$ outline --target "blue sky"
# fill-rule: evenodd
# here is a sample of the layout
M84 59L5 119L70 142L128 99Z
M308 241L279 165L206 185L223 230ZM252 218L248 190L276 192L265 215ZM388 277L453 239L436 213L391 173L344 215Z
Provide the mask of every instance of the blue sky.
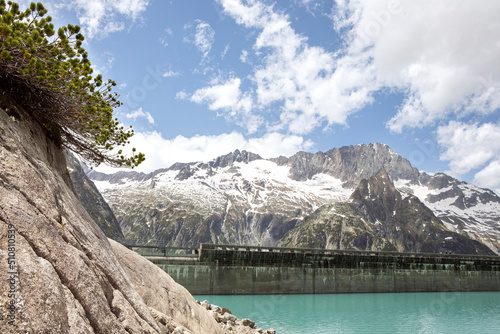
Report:
M359 0L355 1L309 0L270 1L266 0L71 0L65 1L49 0L44 2L57 24L73 23L81 26L86 37L86 49L97 73L116 81L123 105L115 112L122 123L133 126L136 132L131 144L147 155L147 161L137 169L146 172L178 162L205 161L237 149L246 149L264 157L289 156L300 150L316 152L346 145L380 142L388 145L419 169L430 172L444 171L456 177L500 192L500 125L498 110L500 106L500 1L453 1Z

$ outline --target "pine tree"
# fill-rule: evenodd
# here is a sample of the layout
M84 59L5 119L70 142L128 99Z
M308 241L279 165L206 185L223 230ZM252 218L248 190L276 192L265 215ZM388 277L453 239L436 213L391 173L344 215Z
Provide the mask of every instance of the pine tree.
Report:
M125 129L113 115L114 108L122 105L113 89L116 84L113 80L104 81L101 74L94 76L87 53L82 46L84 39L79 26L69 24L58 29L57 34L44 6L40 3L32 3L25 11L20 11L18 3L0 0L0 84L12 94L18 97L21 103L44 128L65 147L74 152L95 166L104 163L114 166L138 166L146 157L132 148L132 157L126 157L119 148L129 143L129 139L134 133L131 128Z

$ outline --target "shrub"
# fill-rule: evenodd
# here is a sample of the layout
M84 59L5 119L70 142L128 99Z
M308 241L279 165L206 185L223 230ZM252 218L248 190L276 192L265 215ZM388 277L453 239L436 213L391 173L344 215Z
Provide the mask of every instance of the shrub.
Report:
M47 11L41 3L32 3L25 11L20 11L18 3L0 0L0 84L13 95L17 96L19 101L51 135L57 137L62 145L80 156L93 165L104 163L114 166L137 166L145 159L144 154L138 153L132 148L132 157L126 157L119 148L127 144L134 132L131 128L125 129L113 115L114 108L122 105L113 89L116 84L113 80L103 81L101 74L94 76L88 56L82 45L84 39L79 26L69 24L60 28L56 32Z

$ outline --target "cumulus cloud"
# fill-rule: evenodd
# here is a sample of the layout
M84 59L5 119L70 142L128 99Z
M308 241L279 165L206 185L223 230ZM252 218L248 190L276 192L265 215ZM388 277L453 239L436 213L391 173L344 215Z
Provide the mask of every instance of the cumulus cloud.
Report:
M228 43L224 48L224 49L221 54L221 59L224 59L228 52L230 48L230 43Z
M162 45L166 47L170 44L168 44L169 37L173 35L173 32L171 28L167 28L166 27L165 32L167 35L160 38L159 40Z
M73 0L68 2L66 7L75 9L78 19L87 38L91 39L97 37L104 37L114 32L124 30L128 22L138 20L149 4L149 0Z
M126 114L126 118L131 119L135 121L138 118L146 118L149 124L154 124L154 119L150 113L149 112L145 112L141 109L143 108L140 108L138 109Z
M500 124L487 123L481 124L476 123L470 124L454 121L450 121L448 125L439 127L437 131L438 139L438 143L445 149L439 158L450 161L449 165L451 174L458 176L483 168L475 174L474 181L479 186L494 188L499 188L500 172L499 163L500 165Z
M198 48L203 54L203 58L207 57L211 49L214 42L215 36L215 32L208 23L200 20L197 20L196 32L194 42Z
M448 125L439 127L437 131L438 139L438 143L445 149L439 158L450 161L451 172L458 175L467 173L482 166L492 159L500 155L500 125L489 123L479 125L478 123L470 124L455 121L451 121Z
M306 37L294 32L289 17L258 1L245 3L237 0L220 0L226 14L243 26L261 31L255 41L254 50L263 54L263 64L257 66L252 79L260 108L275 102L283 103L279 110L281 123L294 133L309 133L325 121L329 124L345 124L349 115L372 102L372 94L384 88L396 89L405 93L406 97L396 114L386 125L391 131L400 132L406 127L423 127L452 114L458 117L472 113L488 114L500 107L500 64L496 61L500 55L500 48L496 38L500 33L500 24L494 15L500 10L500 3L496 1L486 1L478 5L474 2L440 1L369 1L363 0L337 1L333 17L336 30L344 36L345 48L335 54L322 48L309 45ZM309 120L309 126L300 126L303 120Z
M263 137L257 138L251 138L247 141L244 149L251 152L258 152L259 155L265 158L277 157L281 155L286 156L292 155L298 151L308 151L314 147L314 143L310 139L304 140L304 137L293 135L285 135L274 132L265 134Z
M188 138L180 135L172 139L165 139L158 131L136 133L131 139L131 143L123 151L128 152L133 147L146 155L146 160L135 170L145 172L150 172L160 168L166 168L177 162L186 162L209 161L217 157L231 152L237 149L242 150L246 150L258 154L264 158L276 157L280 155L291 155L300 150L309 150L314 144L309 140L305 140L301 137L292 135L286 135L275 133L268 133L262 137L246 138L239 132L234 132L211 136L205 135L198 135ZM106 166L99 166L96 170L107 173L114 173L118 169Z
M368 63L369 57L364 54L349 58L342 58L320 47L309 45L306 37L296 32L292 27L289 17L283 13L275 11L273 6L269 6L257 1L245 3L235 0L220 0L226 14L245 27L259 31L252 48L262 63L256 65L250 82L256 88L246 91L253 96L256 102L253 106L252 112L256 114L260 112L277 114L278 121L271 125L271 129L288 131L295 134L306 134L325 124L345 124L348 116L372 101L371 94L377 86L373 78L373 66ZM248 50L243 50L241 58L242 62L246 62L248 58Z
M243 63L247 63L248 61L248 51L246 50L242 50L240 57L240 61Z
M191 97L191 101L198 103L206 102L209 104L208 108L212 110L225 109L236 109L242 95L240 88L241 80L238 78L232 78L222 83L221 84L219 79L213 80L211 86L205 87L197 90Z
M493 160L490 164L480 171L474 175L473 183L479 186L488 188L492 190L497 194L500 195L500 160L496 159L498 160Z
M167 78L180 76L181 74L182 73L178 72L173 71L169 66L169 70L163 73L162 76L162 77L166 77Z
M240 88L241 79L233 77L225 81L220 78L212 80L211 85L197 90L190 96L190 100L197 103L208 103L209 110L217 110L222 111L227 118L233 120L238 124L246 128L249 133L254 133L259 128L263 121L262 117L253 113L252 112L253 103L252 98L249 93L243 94ZM188 98L185 93L181 92L177 94L177 98Z
M450 117L460 117L473 113L489 114L500 107L500 65L497 60L500 56L500 49L497 37L500 33L500 25L495 13L500 12L500 3L496 1L483 1L479 4L473 1L413 1L401 0L375 1L356 0L352 1L337 1L335 20L337 29L345 33L347 46L347 57L362 53L370 54L375 70L375 78L380 86L400 89L406 97L396 114L387 124L390 130L399 133L406 128L432 126L436 121Z

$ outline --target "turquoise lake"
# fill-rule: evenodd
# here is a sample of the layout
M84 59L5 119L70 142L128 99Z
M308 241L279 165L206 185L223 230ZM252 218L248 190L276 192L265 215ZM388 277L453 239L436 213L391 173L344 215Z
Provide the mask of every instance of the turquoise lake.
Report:
M207 300L213 304L225 307L239 318L248 318L256 322L257 326L264 329L274 328L278 334L309 333L313 334L348 333L454 333L458 334L473 333L500 333L500 292L470 292L464 293L448 292L446 293L400 293L354 294L304 295L279 295L195 296L199 301Z

